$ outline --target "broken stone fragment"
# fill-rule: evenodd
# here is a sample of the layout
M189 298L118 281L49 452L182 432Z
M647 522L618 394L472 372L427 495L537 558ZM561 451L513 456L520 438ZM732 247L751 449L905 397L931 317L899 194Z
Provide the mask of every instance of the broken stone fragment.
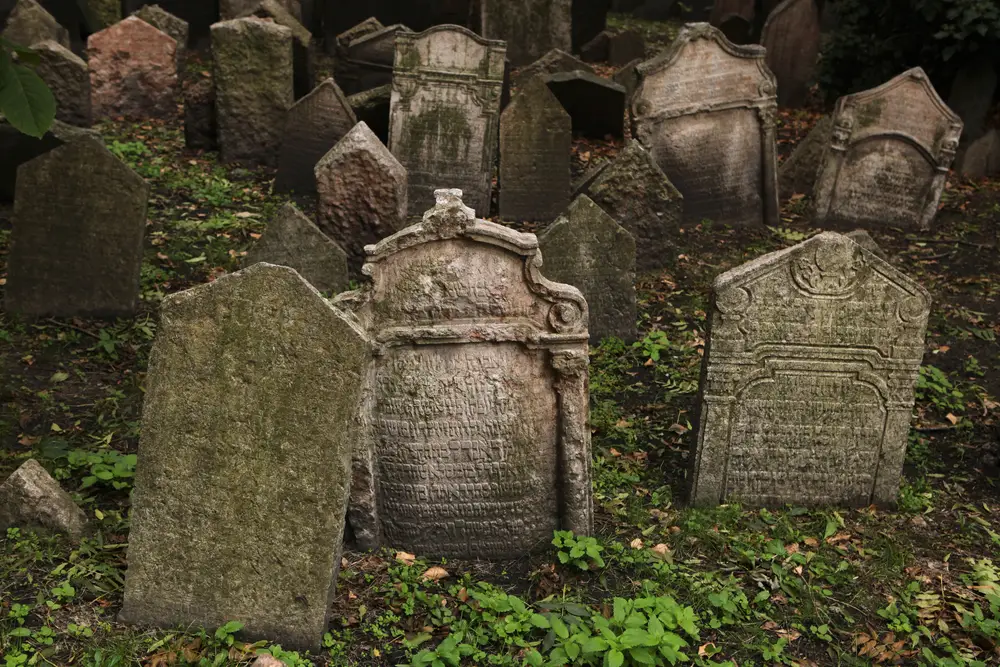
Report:
M38 528L53 532L66 534L77 540L88 532L88 525L86 516L70 497L37 461L29 459L16 470L0 487L0 529L5 530L10 527Z

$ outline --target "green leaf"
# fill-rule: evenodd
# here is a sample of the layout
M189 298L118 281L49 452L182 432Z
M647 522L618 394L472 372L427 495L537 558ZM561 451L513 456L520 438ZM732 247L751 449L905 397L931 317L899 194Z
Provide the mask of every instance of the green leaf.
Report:
M529 619L531 624L536 627L546 629L551 627L549 621L543 616L534 612Z
M605 655L604 667L621 667L624 663L624 656L622 652L616 649L612 649L607 653Z
M594 653L599 653L605 651L609 646L606 640L599 637L591 637L584 641L581 647L583 652L587 654Z
M654 646L659 643L658 639L654 638L646 631L640 628L628 628L623 632L619 638L621 645L626 648L641 646Z
M553 617L551 620L551 625L552 629L559 638L564 639L569 638L569 633L568 629L563 621L557 617Z
M646 648L641 647L630 649L629 654L632 660L639 664L648 665L656 665L656 659L652 653Z
M40 139L50 127L55 117L56 105L55 100L51 92L39 76L32 69L20 64L15 64L6 50L0 50L0 111L11 125L23 133Z
M542 655L536 650L532 649L530 652L525 655L525 664L531 667L541 667L544 663L544 659Z

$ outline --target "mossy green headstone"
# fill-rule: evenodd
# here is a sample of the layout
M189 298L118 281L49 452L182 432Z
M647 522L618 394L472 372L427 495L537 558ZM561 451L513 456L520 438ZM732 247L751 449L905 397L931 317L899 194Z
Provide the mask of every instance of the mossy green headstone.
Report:
M364 333L292 269L258 263L242 271L165 298L150 363L135 484L122 621L164 627L218 627L233 619L244 623L243 635L295 649L318 649L327 626L329 605L336 581L350 482L354 426L369 349Z
M572 15L572 0L482 0L480 4L481 33L488 38L507 41L508 58L514 66L528 65L551 49L571 50Z

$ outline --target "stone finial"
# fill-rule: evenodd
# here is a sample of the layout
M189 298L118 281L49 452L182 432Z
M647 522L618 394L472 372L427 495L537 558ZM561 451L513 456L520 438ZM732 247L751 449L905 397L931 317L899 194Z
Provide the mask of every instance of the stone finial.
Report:
M434 207L425 212L423 218L423 225L426 230L435 232L442 236L456 236L475 222L475 210L465 205L462 199L464 192L460 189L438 189L434 191L436 203Z

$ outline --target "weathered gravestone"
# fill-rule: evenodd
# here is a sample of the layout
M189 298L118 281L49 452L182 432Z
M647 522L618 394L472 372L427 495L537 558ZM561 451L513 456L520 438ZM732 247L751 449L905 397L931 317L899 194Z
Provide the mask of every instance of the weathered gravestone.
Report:
M950 165L954 159L962 128L961 119L943 103L922 69L914 68L873 89L839 98L834 113L834 128L814 189L816 223L887 226L928 229L936 211Z
M93 130L77 127L55 120L47 132L40 139L24 134L0 118L0 153L3 157L0 161L0 202L10 202L14 199L18 168L23 164L63 144L83 136L89 136L99 139L99 135Z
M643 147L633 140L619 154L614 161L603 165L587 175L574 195L586 194L634 237L636 249L636 267L641 271L652 271L671 266L679 253L680 235L684 202L682 196Z
M66 534L77 540L90 531L86 514L76 505L71 497L35 459L28 459L0 485L0 531L5 531L11 527L26 528L30 530Z
M189 26L186 21L168 12L158 5L154 4L144 6L136 11L133 15L172 37L176 42L176 58L179 71L183 65L189 36Z
M534 62L527 66L518 70L513 77L514 86L522 86L528 81L536 76L542 76L559 72L568 72L576 70L580 70L594 74L593 68L588 64L564 51L557 49L552 49Z
M635 289L636 239L588 197L580 194L572 203L566 212L537 237L543 260L542 270L547 278L577 287L586 299L589 311L589 327L590 342L596 346L604 338L613 336L628 342L636 339L637 310Z
M31 316L126 316L134 313L138 304L142 249L149 189L145 181L105 148L99 140L87 136L77 138L22 165L18 170L13 217L12 247L9 255L5 305L6 311Z
M609 45L613 32L610 30L603 30L580 48L580 56L583 61L590 63L597 63L606 62L608 58Z
M418 215L433 204L435 189L454 186L464 190L468 204L485 216L489 212L498 128L500 98L503 84L505 47L503 42L483 39L464 28L446 25L437 26L419 34L401 33L397 35L390 120L390 149L409 173L409 215Z
M642 34L634 30L626 30L615 34L610 38L608 46L608 64L618 67L623 66L634 60L645 58L646 45Z
M507 55L513 66L520 66L530 63L551 49L572 50L572 0L479 0L480 32L486 38L507 41Z
M962 143L970 142L982 136L986 130L986 123L993 101L998 81L996 69L989 56L981 56L968 63L960 69L952 84L948 100L948 106L963 119Z
M2 35L4 39L21 46L29 46L36 43L48 40L54 41L67 48L71 47L68 30L57 22L55 18L34 0L18 0L7 19Z
M299 98L306 95L313 90L315 79L315 56L312 35L286 7L284 3L277 0L255 0L251 8L239 17L255 16L262 19L272 21L277 24L288 28L292 31L293 39L293 84L295 97Z
M333 79L327 79L308 95L295 103L288 112L279 155L278 168L274 186L275 192L292 192L310 194L316 192L315 168L318 161L342 138L355 126L357 120L350 105Z
M257 162L270 165L276 161L287 111L294 101L293 82L293 35L289 28L253 17L216 23L211 27L212 47L219 143L223 160Z
M786 107L800 107L806 102L808 87L814 77L820 49L820 13L816 0L784 0L768 17L761 34L761 43L766 49L766 61L769 68L774 74L777 82L777 96L779 104Z
M437 191L438 204L419 222L367 249L366 272L373 280L361 290L334 299L355 311L378 345L364 420L369 432L356 454L349 521L362 548L388 544L419 554L488 559L515 558L549 543L554 528L589 534L592 528L588 407L587 303L577 289L543 279L536 237L476 218L472 209L463 205L458 190Z
M219 9L219 4L213 0L207 2L195 0L157 0L157 4L167 12L187 22L189 29L189 43L199 44L207 42L211 25L220 20ZM131 14L147 3L143 0L124 0L124 9L127 14Z
M391 83L348 97L348 101L358 121L364 122L379 139L382 143L387 144L389 139L389 119L391 103Z
M638 71L638 66L644 61L641 59L636 59L624 65L613 75L612 80L625 89L626 107L630 106L633 94L638 86L640 79Z
M824 152L829 144L833 126L833 116L824 114L816 123L810 132L796 144L794 151L779 165L778 178L780 200L787 200L795 194L807 195L813 192L818 170L820 169Z
M275 641L287 648L318 649L327 626L329 607L336 581L351 474L350 466L355 420L369 352L364 333L290 268L259 264L165 299L150 362L135 483L122 621L166 627L195 625L212 628L239 618L247 636Z
M90 77L87 63L67 48L52 40L31 45L39 59L34 69L47 85L56 101L56 118L68 124L86 127L92 122Z
M365 258L365 246L392 234L405 226L407 207L407 171L363 122L359 122L347 135L316 164L315 173L318 195L318 227L328 236L336 241L347 252L350 270L357 275Z
M572 144L571 119L542 80L536 77L525 84L502 114L500 122L500 186L499 211L502 218L524 221L549 221L555 219L569 203L570 187L570 160Z
M403 24L394 24L359 36L346 43L339 46L335 77L346 92L353 94L392 83L396 38L398 34L413 32Z
M133 15L91 36L87 43L93 115L97 118L120 116L137 119L150 118L172 119L177 113L178 84L176 52L177 43L172 37Z
M338 46L346 45L356 39L360 38L378 31L385 27L376 17L372 16L343 32L337 35L335 41Z
M263 235L247 255L244 265L249 266L262 262L292 268L318 290L325 293L330 292L336 293L347 289L349 281L346 253L340 246L321 232L318 227L293 204L289 203L283 206L269 223Z
M702 379L698 436L693 455L692 502L697 505L738 502L750 505L891 505L899 487L931 299L920 285L844 236L827 232L789 249L772 253L719 276L715 281Z
M571 72L558 72L545 76L543 79L561 104L571 116L574 135L579 135L590 138L603 139L607 137L620 138L624 136L625 88L612 81L585 71L576 70Z
M87 20L91 22L92 27L96 30L107 28L122 20L122 4L120 0L83 0L76 3L87 17Z
M252 13L261 2L261 0L219 0L219 15L222 20L226 20L243 17ZM302 21L301 5L298 0L276 0L284 11L300 22Z
M776 117L775 81L764 61L765 52L761 46L734 46L716 29L705 23L685 25L666 53L638 67L642 79L632 101L634 132L684 197L684 220L697 223L706 218L726 224L778 224L775 123Z

